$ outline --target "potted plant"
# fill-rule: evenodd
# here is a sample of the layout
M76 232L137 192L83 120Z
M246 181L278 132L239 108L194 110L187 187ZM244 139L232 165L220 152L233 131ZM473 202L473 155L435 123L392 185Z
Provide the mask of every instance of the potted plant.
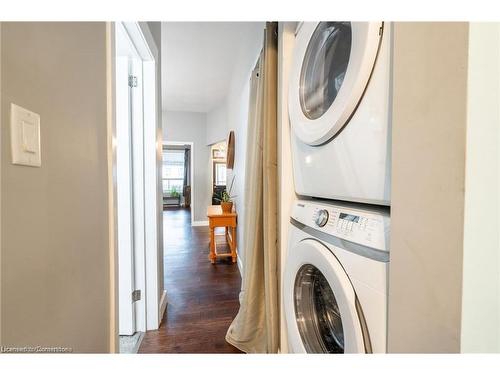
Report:
M220 201L221 207L223 213L230 213L232 212L233 204L233 200L236 196L231 195L234 182L235 176L233 176L230 186L229 190L225 189L224 190L220 199L216 197L216 199Z
M172 187L170 193L171 197L176 198L180 197L180 193L177 191L177 187L173 186L175 187Z

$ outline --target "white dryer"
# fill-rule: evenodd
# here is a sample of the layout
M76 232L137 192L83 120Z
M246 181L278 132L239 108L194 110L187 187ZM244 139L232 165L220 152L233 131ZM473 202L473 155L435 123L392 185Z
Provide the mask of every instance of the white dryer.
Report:
M391 25L387 23L370 22L303 22L297 28L289 86L288 100L289 116L292 129L292 147L295 188L297 194L306 197L314 197L384 205L390 205L391 161L392 58L391 53Z
M283 279L283 302L290 353L386 353L387 321L388 270L389 264L389 235L390 221L388 208L373 207L306 201L296 201L293 207L289 236L289 244Z

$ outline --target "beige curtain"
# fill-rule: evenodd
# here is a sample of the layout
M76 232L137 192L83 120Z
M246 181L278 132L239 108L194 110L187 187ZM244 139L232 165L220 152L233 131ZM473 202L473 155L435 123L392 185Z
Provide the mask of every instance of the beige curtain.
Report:
M279 344L278 253L277 196L277 23L266 23L264 46L251 78L249 114L248 122L247 149L245 184L245 203L243 236L244 264L242 287L240 298L240 308L226 335L226 341L247 353L277 353Z

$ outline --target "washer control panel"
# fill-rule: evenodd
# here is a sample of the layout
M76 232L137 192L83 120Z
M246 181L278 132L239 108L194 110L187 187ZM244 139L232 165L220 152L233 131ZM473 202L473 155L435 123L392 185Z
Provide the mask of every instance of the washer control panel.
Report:
M365 208L355 204L350 205L346 203L332 204L328 203L303 201L295 201L292 212L292 218L302 224L330 235L356 243L383 251L389 251L390 218L388 210L383 208L378 209L371 207Z
M329 218L329 211L326 209L319 209L316 214L315 217L315 221L316 225L320 227L324 227L327 223Z

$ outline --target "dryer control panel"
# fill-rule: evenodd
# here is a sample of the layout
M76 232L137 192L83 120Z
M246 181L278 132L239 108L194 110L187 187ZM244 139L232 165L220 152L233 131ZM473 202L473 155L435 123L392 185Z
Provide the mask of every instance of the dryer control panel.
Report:
M389 251L390 217L388 209L384 208L362 207L356 204L339 203L337 204L301 200L295 202L292 211L292 218L296 221L306 226L327 234L359 244L383 251Z

